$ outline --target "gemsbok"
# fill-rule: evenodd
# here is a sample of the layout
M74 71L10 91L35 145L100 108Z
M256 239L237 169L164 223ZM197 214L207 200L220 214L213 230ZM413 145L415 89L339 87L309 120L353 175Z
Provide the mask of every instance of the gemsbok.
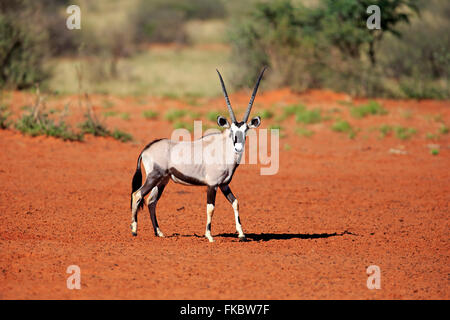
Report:
M177 183L192 186L207 186L207 205L206 209L207 217L205 236L210 242L214 241L211 235L211 222L214 211L217 188L219 188L231 204L234 211L236 230L240 241L246 240L240 221L238 201L232 192L229 186L235 171L239 164L245 147L246 133L250 129L259 127L261 120L259 116L254 117L247 123L260 82L266 68L264 68L258 78L242 122L237 121L229 100L223 79L219 71L217 70L231 121L231 125L226 118L221 116L217 116L217 123L225 131L208 134L199 139L191 141L175 141L168 139L155 140L147 145L141 152L138 158L136 171L132 180L131 205L132 217L130 226L133 235L137 236L137 213L144 203L144 197L149 194L146 202L148 207L155 235L160 237L164 236L158 225L156 214L156 205L170 179ZM141 163L144 167L146 178L142 185L142 178Z

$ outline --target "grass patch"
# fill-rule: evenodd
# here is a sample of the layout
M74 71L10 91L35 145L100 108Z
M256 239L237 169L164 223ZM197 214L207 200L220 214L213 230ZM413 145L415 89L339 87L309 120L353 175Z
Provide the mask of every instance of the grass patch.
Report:
M199 112L191 111L188 112L190 118L193 120L201 120L202 116L203 115Z
M271 110L266 109L264 110L263 110L257 113L257 117L258 116L262 119L269 119L273 118L274 114Z
M208 98L220 96L222 92L215 70L219 65L225 79L232 79L231 67L231 63L229 57L231 53L227 50L206 50L196 47L188 47L176 48L168 47L155 50L144 50L119 60L117 77L102 78L99 82L99 70L107 66L108 62L99 57L94 57L95 64L84 58L67 59L63 58L54 58L49 62L54 68L53 76L48 82L49 91L57 91L67 94L76 94L78 86L76 70L73 65L83 64L85 72L83 87L89 88L91 93L102 93L123 96L133 95L137 97L144 95L168 98L178 100L190 95L188 103L192 104L197 103L196 98L200 96ZM100 21L106 21L102 15Z
M268 129L273 130L271 129L278 130L279 130L279 134L280 138L283 138L287 135L284 132L284 128L279 124L273 124L269 126Z
M110 108L114 107L115 104L112 102L108 100L104 100L103 103L102 107L105 109L112 109Z
M410 110L404 110L401 112L401 116L405 119L411 119L412 117L412 111Z
M322 121L321 112L319 109L308 110L306 109L304 110L296 113L296 121L299 122L306 124L311 124L318 123Z
M55 137L61 139L65 141L83 141L83 133L77 133L73 132L67 124L63 121L56 122L48 117L48 113L38 111L34 109L30 112L22 115L22 116L15 124L15 128L24 134L32 136L38 136L42 135Z
M0 129L8 129L11 123L8 119L11 114L8 107L4 105L0 105Z
M351 107L350 112L353 117L358 118L363 118L369 115L384 115L388 113L386 109L384 109L382 105L375 101L369 101L368 103L363 105Z
M221 115L222 115L222 113L218 111L211 111L207 113L206 118L210 121L215 122L217 121L217 117Z
M437 140L439 139L439 135L438 134L434 134L429 132L427 133L426 134L425 138L431 140Z
M314 133L314 131L308 129L303 127L297 127L295 131L299 136L306 137L311 137Z
M384 124L385 125L382 125L379 129L381 138L383 138L390 134L393 130L392 126Z
M111 111L107 111L102 113L104 117L110 117L117 116L118 114L118 112L113 110L109 110Z
M285 145L284 143L284 150L288 151L292 149L291 145L290 145L286 143Z
M442 124L438 130L439 134L448 134L449 132L449 128L444 124Z
M182 121L178 121L174 123L173 126L174 129L186 129L190 132L193 132L193 124Z
M398 126L396 127L394 127L394 132L396 137L401 140L406 140L410 138L415 134L416 134L417 130L413 128L410 128Z
M122 142L127 142L133 140L132 135L122 131L118 129L114 129L112 132L105 127L95 116L87 112L85 115L86 120L79 124L79 129L80 128L83 134L90 134L96 136L106 137L108 136L113 138Z
M79 124L79 127L84 134L89 134L102 137L109 136L110 134L109 130L101 123L90 115L86 113L85 118L87 119L83 122Z
M277 120L282 121L291 116L295 115L296 121L301 123L308 124L312 124L317 123L322 121L321 110L319 109L308 110L305 105L302 104L292 105L284 107L283 114Z
M143 117L146 119L155 119L159 116L158 112L151 110L146 110L142 112Z
M131 134L124 132L116 128L113 132L109 134L109 135L115 139L125 143L130 141L134 139L133 138Z
M124 120L128 121L130 118L130 114L128 112L124 112L120 114L119 117L123 120Z
M349 138L352 139L356 136L357 131L353 128L349 122L344 120L338 120L334 122L331 128L332 130L336 132L347 133Z
M438 155L439 153L439 149L434 148L430 150L430 153L433 155Z
M416 129L398 126L382 125L379 129L379 130L381 134L381 138L383 138L389 135L393 132L396 138L400 139L401 140L406 140L410 138L415 134L417 133ZM427 134L427 138L431 139L432 134Z
M170 122L174 122L174 121L183 117L187 114L187 111L185 110L172 109L168 111L167 111L164 117L167 120Z
M339 100L338 102L337 100L337 103L343 106L349 107L353 107L354 106L352 102L348 101Z

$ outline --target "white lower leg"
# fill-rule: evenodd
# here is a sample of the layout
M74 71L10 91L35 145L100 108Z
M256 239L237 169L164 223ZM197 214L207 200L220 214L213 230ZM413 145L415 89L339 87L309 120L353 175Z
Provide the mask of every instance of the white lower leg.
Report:
M134 220L131 224L131 230L133 234L136 234L137 232L137 222L135 221Z
M238 201L237 199L233 202L232 206L234 210L236 227L236 230L238 233L239 238L245 238L245 236L243 232L239 217L239 208Z
M210 242L214 242L214 240L212 236L211 235L211 224L212 218L214 211L214 205L212 204L207 204L207 223L206 227L205 236L209 241Z
M132 196L132 217L131 230L133 235L136 235L137 233L137 219L138 203L141 199L141 193L140 191L136 191Z

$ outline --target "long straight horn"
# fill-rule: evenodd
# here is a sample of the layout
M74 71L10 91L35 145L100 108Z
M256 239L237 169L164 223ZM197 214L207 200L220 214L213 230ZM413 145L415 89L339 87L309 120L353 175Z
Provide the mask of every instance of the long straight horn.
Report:
M223 93L226 101L227 106L231 119L232 122L235 123L237 122L229 100L227 92L225 86L224 82L220 73L216 68L216 70L219 76L222 88Z
M249 117L254 100L259 86L261 80L264 73L267 68L268 67L264 67L257 81L252 94L248 107L244 116L243 122L247 122L247 121Z

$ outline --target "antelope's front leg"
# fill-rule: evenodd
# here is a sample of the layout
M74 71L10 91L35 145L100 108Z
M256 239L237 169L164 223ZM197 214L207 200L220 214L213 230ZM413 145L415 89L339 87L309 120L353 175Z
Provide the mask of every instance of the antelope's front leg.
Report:
M214 213L216 195L217 187L209 187L208 185L207 194L207 220L206 227L205 236L209 241L210 242L214 242L214 240L212 236L211 235L211 227L212 217Z
M243 233L242 226L240 221L239 212L239 206L238 201L231 191L231 190L228 185L224 186L219 187L223 193L228 200L232 205L234 211L236 227L236 230L238 233L239 240L244 241L245 239L245 234Z

